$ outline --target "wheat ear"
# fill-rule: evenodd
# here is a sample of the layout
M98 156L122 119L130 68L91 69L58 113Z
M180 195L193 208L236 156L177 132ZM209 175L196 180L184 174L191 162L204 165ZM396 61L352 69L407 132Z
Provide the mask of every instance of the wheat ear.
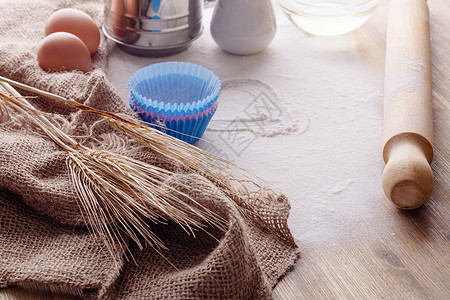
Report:
M136 121L124 116L86 106L76 101L23 84L1 76L0 80L20 88L63 103L73 108L97 114L107 121L111 126L172 161L177 162L193 172L202 175L221 189L224 194L234 202L241 213L270 227L282 238L292 241L291 235L279 231L278 225L266 220L264 216L260 214L260 201L282 201L285 197L268 183L250 172L222 158L212 154L171 136L167 135L143 122Z
M202 228L206 223L224 230L225 222L220 216L203 206L190 196L183 192L192 188L181 183L181 189L176 189L166 184L167 178L176 174L167 170L132 159L128 157L105 151L98 151L85 147L63 132L41 112L35 108L7 83L1 82L0 91L1 98L4 103L19 113L36 128L42 131L57 144L68 153L67 162L69 173L80 202L81 209L88 225L101 238L112 255L116 256L114 245L118 242L122 242L121 232L124 232L143 249L144 245L141 240L158 250L164 246L160 239L151 231L150 222L158 223L171 220L179 224L189 232L193 232L193 228ZM122 247L122 251L128 250Z

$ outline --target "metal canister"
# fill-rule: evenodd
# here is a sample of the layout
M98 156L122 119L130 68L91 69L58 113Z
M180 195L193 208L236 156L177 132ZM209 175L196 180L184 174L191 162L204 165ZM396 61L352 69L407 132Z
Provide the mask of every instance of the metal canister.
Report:
M202 20L204 0L105 0L104 11L104 19L103 30L106 36L117 43L120 48L129 53L144 56L162 56L175 54L183 51L189 47L193 41L201 35L203 28Z

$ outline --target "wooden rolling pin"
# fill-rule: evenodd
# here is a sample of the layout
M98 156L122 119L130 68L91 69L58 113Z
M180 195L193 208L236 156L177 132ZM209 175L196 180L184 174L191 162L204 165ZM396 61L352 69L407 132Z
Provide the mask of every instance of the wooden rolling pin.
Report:
M383 133L384 137L383 158L386 164L382 177L382 183L385 194L396 206L402 209L414 209L425 203L432 191L434 179L430 164L433 158L433 114L431 80L431 60L428 7L426 0L392 0L389 7L387 32L384 100L384 116Z

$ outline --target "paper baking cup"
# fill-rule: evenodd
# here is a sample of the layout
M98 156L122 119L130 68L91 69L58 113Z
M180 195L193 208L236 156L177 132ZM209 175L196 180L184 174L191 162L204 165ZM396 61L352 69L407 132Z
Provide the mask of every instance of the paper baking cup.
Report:
M155 127L168 134L190 143L194 143L201 138L218 105L217 101L221 86L220 79L209 70L199 65L182 62L165 62L151 65L139 70L132 75L129 80L130 94L130 107L137 112L143 120L153 123Z
M137 100L132 96L130 94L129 103L131 108L136 112L143 114L152 115L154 114L159 115L163 115L166 117L176 117L180 118L191 117L199 117L207 114L212 111L216 109L218 105L218 101L217 100L210 105L199 111L198 109L193 110L189 110L185 113L176 112L174 113L163 110L156 110L151 107L148 107L144 104Z
M167 134L194 145L203 135L205 130L217 108L217 102L208 110L198 114L180 116L178 115L168 115L153 113L150 112L137 106L130 96L130 107L137 112L141 119L148 123L153 124L152 126Z
M211 103L208 103L199 108L197 107L192 107L191 105L187 105L181 110L175 110L167 109L164 107L157 106L155 107L144 102L138 97L130 93L130 105L135 111L139 110L140 111L145 111L151 114L155 113L159 115L161 114L167 116L185 116L189 115L191 116L209 112L215 106L217 106L218 102L217 100Z

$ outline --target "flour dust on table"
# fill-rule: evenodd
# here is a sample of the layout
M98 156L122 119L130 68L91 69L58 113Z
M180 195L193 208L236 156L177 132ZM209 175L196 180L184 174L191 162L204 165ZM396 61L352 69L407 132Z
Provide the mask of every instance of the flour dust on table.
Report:
M217 117L212 120L210 125L207 130L221 132L238 132L247 131L258 136L266 137L270 137L306 131L309 123L308 120L302 122L299 118L291 113L272 88L267 84L259 80L249 79L233 79L222 82L222 92L219 99L222 111L217 113ZM237 112L232 108L239 101L243 109Z

